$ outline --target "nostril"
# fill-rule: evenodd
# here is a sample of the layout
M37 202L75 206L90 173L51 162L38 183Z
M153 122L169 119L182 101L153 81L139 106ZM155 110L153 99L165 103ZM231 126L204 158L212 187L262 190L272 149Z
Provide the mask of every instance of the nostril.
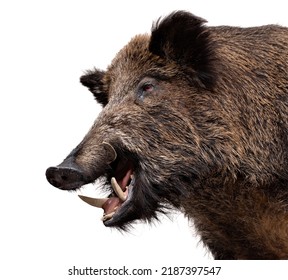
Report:
M67 181L68 179L69 178L65 175L62 175L61 178L63 181Z

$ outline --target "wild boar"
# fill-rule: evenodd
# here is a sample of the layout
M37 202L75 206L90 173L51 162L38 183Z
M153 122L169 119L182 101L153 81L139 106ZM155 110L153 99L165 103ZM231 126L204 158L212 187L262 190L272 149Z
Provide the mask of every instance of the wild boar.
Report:
M86 72L79 81L93 93L96 100L104 106L91 129L81 142L59 166L47 168L46 174L48 181L56 187L65 190L74 190L103 177L103 187L110 190L110 197L99 199L80 197L86 202L104 209L103 221L105 226L113 226L124 230L136 219L150 221L160 213L166 213L172 208L179 209L193 222L203 242L210 250L216 259L288 259L288 57L288 28L275 25L246 28L223 26L212 27L205 24L205 20L184 11L177 11L153 23L151 34L137 35L118 53L106 71L95 69Z

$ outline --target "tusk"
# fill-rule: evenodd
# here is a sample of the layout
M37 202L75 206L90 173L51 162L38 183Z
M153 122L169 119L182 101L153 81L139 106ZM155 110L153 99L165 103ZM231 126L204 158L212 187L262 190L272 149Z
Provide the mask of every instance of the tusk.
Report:
M104 215L103 216L101 219L103 222L107 220L112 218L115 213L116 212L111 212L111 213Z
M100 208L103 208L104 203L109 199L107 198L101 198L103 199L95 198L88 197L86 196L78 195L80 199L81 199L85 202L92 206Z
M105 151L108 153L106 154L110 157L107 160L109 161L108 164L114 162L116 160L117 156L117 154L115 150L112 145L106 142L102 142L102 146L103 144Z
M112 177L111 182L112 187L115 192L121 201L124 202L127 198L127 197L117 182L115 178L116 177Z

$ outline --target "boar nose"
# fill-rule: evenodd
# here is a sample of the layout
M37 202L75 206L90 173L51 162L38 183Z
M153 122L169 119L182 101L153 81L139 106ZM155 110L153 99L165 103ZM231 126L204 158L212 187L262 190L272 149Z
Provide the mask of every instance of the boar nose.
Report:
M84 176L82 171L74 167L56 166L58 167L51 167L46 170L46 177L49 183L58 188L67 190L71 190L76 189L80 187L84 184L85 184Z
M91 153L91 149L86 150L79 152L80 148L74 149L63 162L59 165L55 167L49 167L46 171L46 177L49 183L54 186L60 189L67 190L74 190L81 187L81 186L92 182L105 173L110 163L116 160L117 154L112 145L108 143L104 142L97 147ZM83 161L83 154L85 155Z

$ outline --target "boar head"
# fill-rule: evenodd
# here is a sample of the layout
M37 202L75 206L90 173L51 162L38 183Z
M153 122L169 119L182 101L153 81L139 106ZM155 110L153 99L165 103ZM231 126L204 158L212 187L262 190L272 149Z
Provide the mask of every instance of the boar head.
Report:
M199 128L195 123L201 116L201 110L207 110L210 104L205 104L205 96L214 86L214 58L208 31L203 24L205 21L187 12L175 12L153 24L151 35L137 35L119 52L106 71L95 69L86 72L79 81L93 93L97 102L102 103L103 109L91 129L81 142L59 166L47 168L46 175L48 181L56 187L65 190L75 190L86 184L94 182L99 177L104 178L102 186L111 190L108 198L99 199L80 197L91 205L102 207L104 211L103 221L106 226L113 226L124 228L137 218L147 221L157 217L157 212L164 212L172 206L181 209L183 201L201 176L209 173L209 166L213 165L205 149L201 148ZM202 94L201 101L197 100Z

